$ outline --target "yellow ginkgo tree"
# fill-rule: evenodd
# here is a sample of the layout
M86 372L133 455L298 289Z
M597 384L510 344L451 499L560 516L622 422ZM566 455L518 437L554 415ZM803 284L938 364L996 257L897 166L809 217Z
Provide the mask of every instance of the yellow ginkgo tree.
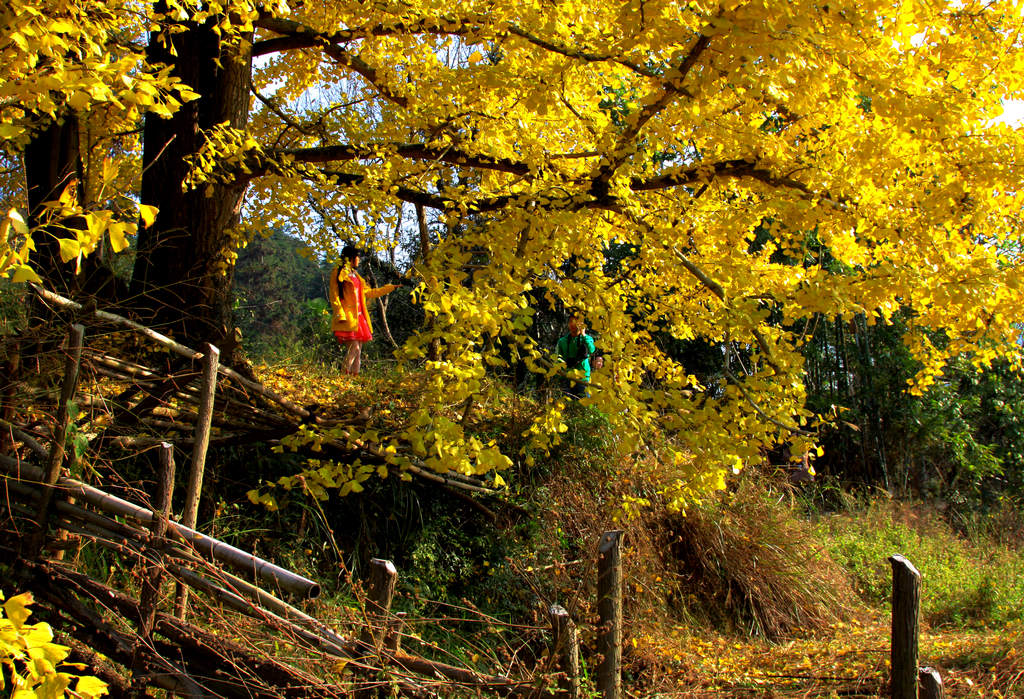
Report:
M140 217L151 222L155 212L149 206L139 210L137 192L140 162L131 158L138 145L137 128L145 112L167 117L197 94L169 75L170 67L146 63L144 37L148 27L146 15L129 3L43 1L39 2L10 2L0 8L0 66L0 162L4 165L0 191L9 211L0 240L0 274L20 280L44 281L69 293L89 285L76 281L93 251L105 244L113 254L126 249ZM28 251L35 250L34 263L28 264Z
M734 1L625 0L607 3L468 0L453 5L432 0L198 3L111 5L111 13L145 10L150 39L139 66L196 96L182 108L145 114L139 198L160 212L140 236L132 295L150 299L168 319L194 316L181 330L203 340L229 337L231 273L235 250L252 232L282 225L327 252L344 239L372 247L421 221L417 295L429 322L404 350L407 358L425 361L431 388L400 434L344 437L373 447L390 467L478 472L502 468L519 455L473 441L465 415L495 399L487 368L521 361L538 374L558 372L529 332L538 304L581 310L600 337L608 362L594 377L590 400L608 416L624 454L642 450L654 425L676 435L676 449L663 454L666 495L676 503L722 485L723 474L762 458L764 445L791 441L794 455L812 447L799 352L815 317L862 317L886 324L897 310L911 318L907 341L923 367L914 387L925 388L951 355L969 355L978 365L1019 350L1022 131L999 121L1003 100L1023 98L1022 4L1011 0ZM664 348L671 342L700 338L723 349L724 379L710 386ZM548 448L564 427L562 400L551 399L527 431L533 447Z

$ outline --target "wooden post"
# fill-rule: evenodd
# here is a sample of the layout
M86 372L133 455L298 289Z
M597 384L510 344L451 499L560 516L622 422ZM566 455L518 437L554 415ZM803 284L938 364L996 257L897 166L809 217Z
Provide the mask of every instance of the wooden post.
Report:
M392 561L381 559L371 559L370 564L370 573L367 592L366 615L367 626L361 634L361 640L379 650L382 641L385 634L385 621L391 606L397 582L397 571Z
M162 555L156 553L162 540L167 534L173 489L175 466L172 445L165 442L159 446L160 465L158 475L159 479L154 504L155 517L152 524L153 555L157 557L156 561L147 566L140 595L141 635L147 638L152 631L159 599L161 585L164 573Z
M214 409L220 350L208 342L202 362L202 372L198 413L194 431L194 439L189 477L181 523L188 528L195 528L204 476L205 464ZM181 621L185 619L188 597L188 587L179 583L176 591L175 614Z
M155 545L151 549L150 555L157 559L146 567L143 575L139 601L139 635L132 653L132 678L130 695L134 697L147 697L146 688L150 680L145 676L146 666L144 659L143 645L149 644L155 622L164 570L162 554L158 554L159 544L167 532L171 507L175 467L172 445L165 442L160 445L157 492L154 497L154 518L151 524L152 541Z
M387 634L384 641L384 649L393 654L399 652L401 645L401 635L405 622L406 612L398 612L388 621L387 628Z
M892 567L893 586L892 595L891 646L891 699L917 699L918 667L918 646L920 587L920 573L903 555L894 555L888 559Z
M919 692L920 699L944 699L944 690L941 678L938 671L930 667L923 667L918 670Z
M71 326L67 340L65 366L60 398L58 404L49 459L43 481L44 485L36 519L36 531L29 544L31 555L39 555L45 541L46 527L53 496L53 489L59 477L65 454L68 427L70 422L69 404L74 396L77 386L85 327L79 323Z
M578 699L580 690L579 683L580 670L579 655L579 642L578 631L568 612L561 605L552 605L549 609L549 616L552 624L553 632L552 657L556 658L556 666L560 674L558 695L573 699Z
M622 615L623 576L622 572L621 553L623 534L621 530L604 532L600 541L598 552L598 606L600 626L598 632L598 652L602 657L598 670L598 692L602 699L621 699Z
M361 671L368 674L368 683L355 691L354 696L358 699L369 699L374 696L378 686L375 682L376 673L372 672L368 656L379 654L385 644L388 631L387 617L391 606L397 581L397 570L392 562L384 559L370 559L370 573L367 589L367 599L365 607L366 626L361 633L360 640L365 646L364 666Z

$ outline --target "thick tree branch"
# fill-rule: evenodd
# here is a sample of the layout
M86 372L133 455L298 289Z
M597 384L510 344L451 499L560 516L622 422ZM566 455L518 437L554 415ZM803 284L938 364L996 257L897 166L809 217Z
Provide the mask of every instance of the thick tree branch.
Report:
M376 37L402 35L413 35L422 33L456 35L466 34L478 26L483 18L425 18L412 22L398 21L392 24L377 24L372 26L344 29L328 33L320 32L298 21L267 15L263 15L254 23L258 27L278 34L282 36L257 41L253 46L253 55L258 56L276 52L350 42L369 37Z
M630 188L634 191L646 191L670 188L708 180L714 177L730 177L734 178L747 177L758 180L771 186L795 189L810 196L815 193L806 184L794 179L775 175L769 170L759 166L756 161L744 159L734 159L672 171L644 180L635 177L631 182Z
M528 165L505 158L494 158L484 155L472 155L451 146L438 147L415 143L399 144L337 145L279 151L281 154L299 162L316 163L333 162L382 157L392 153L408 159L441 162L477 169L494 170L523 176L529 175L531 171Z
M710 43L711 37L701 34L679 66L664 84L662 94L642 107L633 117L628 125L618 137L614 152L610 155L609 162L601 167L593 184L593 191L599 194L608 190L608 184L614 174L635 151L640 133L647 123L666 108L681 94L687 94L682 86L690 72L696 64Z

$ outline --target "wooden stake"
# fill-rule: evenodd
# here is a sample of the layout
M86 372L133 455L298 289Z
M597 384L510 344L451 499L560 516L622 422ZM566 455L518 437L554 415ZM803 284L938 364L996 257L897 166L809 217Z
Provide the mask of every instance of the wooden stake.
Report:
M621 530L605 532L602 536L599 547L598 570L598 606L600 625L598 632L598 652L602 657L598 670L598 693L604 699L622 699L621 680L622 628L623 611L622 606L623 582L621 554L623 534Z
M49 459L43 481L47 487L44 491L36 519L36 531L29 544L31 554L36 557L42 549L45 539L47 521L53 496L53 488L57 483L64 460L68 428L70 421L69 404L74 396L77 386L85 327L80 324L74 324L70 329L67 341L64 374Z
M160 460L159 477L154 510L155 517L151 525L153 541L152 549L157 557L156 562L147 567L140 596L141 636L148 637L152 630L159 600L160 588L164 573L163 555L155 552L162 547L164 538L168 532L175 468L172 445L165 442L160 445L159 456Z
M149 554L155 558L146 568L143 575L138 607L139 613L139 636L135 643L132 654L132 671L131 694L138 697L146 697L146 688L152 679L146 675L145 647L151 644L151 638L156 618L164 572L164 556L158 552L167 533L173 488L175 466L172 445L165 442L160 445L157 491L154 498L154 518L151 524L152 534L152 545Z
M944 689L940 675L938 671L930 667L923 667L918 670L919 688L919 695L920 699L944 699Z
M376 693L377 685L377 674L371 671L370 654L380 659L388 629L387 619L397 582L397 570L391 561L373 558L370 562L370 573L365 610L366 626L361 633L360 640L365 650L363 664L367 666L361 672L367 676L367 682L353 694L357 699L371 699Z
M559 696L563 696L569 699L578 699L580 690L579 685L580 666L579 657L579 642L578 631L568 612L561 605L553 605L548 609L553 631L552 656L557 659L557 668L561 675L559 679Z
M200 402L195 428L189 480L186 492L186 499L181 522L186 527L195 529L204 475L206 455L208 450L215 398L220 352L218 348L208 343L206 352L203 357ZM188 598L188 587L179 584L176 591L175 614L179 619L185 620Z
M888 559L892 567L893 587L892 596L891 645L891 698L896 699L917 699L918 667L918 644L920 589L920 573L903 555L894 555Z
M387 633L384 640L384 649L388 652L392 654L399 652L401 645L401 636L405 622L406 612L398 612L388 621L387 628Z
M382 559L371 559L370 564L370 575L368 585L366 609L367 626L361 636L361 640L379 650L385 633L386 626L385 621L391 606L396 586L398 574L394 564L390 561Z

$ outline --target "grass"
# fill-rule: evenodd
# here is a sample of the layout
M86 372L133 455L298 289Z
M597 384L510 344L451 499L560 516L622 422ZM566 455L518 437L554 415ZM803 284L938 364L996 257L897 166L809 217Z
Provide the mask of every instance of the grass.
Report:
M896 553L904 554L922 574L922 621L936 628L972 628L997 627L1024 620L1024 552L989 536L992 528L981 526L971 537L958 532L935 507L877 499L858 510L821 518L815 528L832 555L849 574L860 597L871 606L884 607L888 604L891 584L888 557Z
M857 596L841 599L848 612L826 627L791 628L788 635L759 639L730 626L699 624L665 615L634 619L627 643L626 663L642 681L635 689L640 697L824 697L885 695L889 655L891 572L886 559L896 551L908 556L922 572L922 614L919 663L939 670L947 697L1008 697L1024 695L1024 592L1021 585L1024 561L1020 549L1006 544L1020 536L994 524L1020 520L1003 509L986 516L974 514L972 527L954 526L944 508L879 499L864 502L843 512L806 521L795 506L789 516L805 523L810 541L819 541L826 555L815 564L830 569L834 578L847 580ZM786 535L778 531L779 521L760 519L762 533L753 548L774 547L781 536L791 536L800 526L789 523ZM754 521L741 528L728 518L738 505L730 497L716 506L724 509L713 520L720 526L731 521L740 539L755 530ZM793 586L792 580L766 572L757 589L778 585ZM721 548L704 556L718 556L717 568L730 569L734 556ZM836 599L836 591L822 585L824 577L812 584L822 600ZM742 506L746 514L763 513L763 504ZM807 570L794 557L792 576Z

